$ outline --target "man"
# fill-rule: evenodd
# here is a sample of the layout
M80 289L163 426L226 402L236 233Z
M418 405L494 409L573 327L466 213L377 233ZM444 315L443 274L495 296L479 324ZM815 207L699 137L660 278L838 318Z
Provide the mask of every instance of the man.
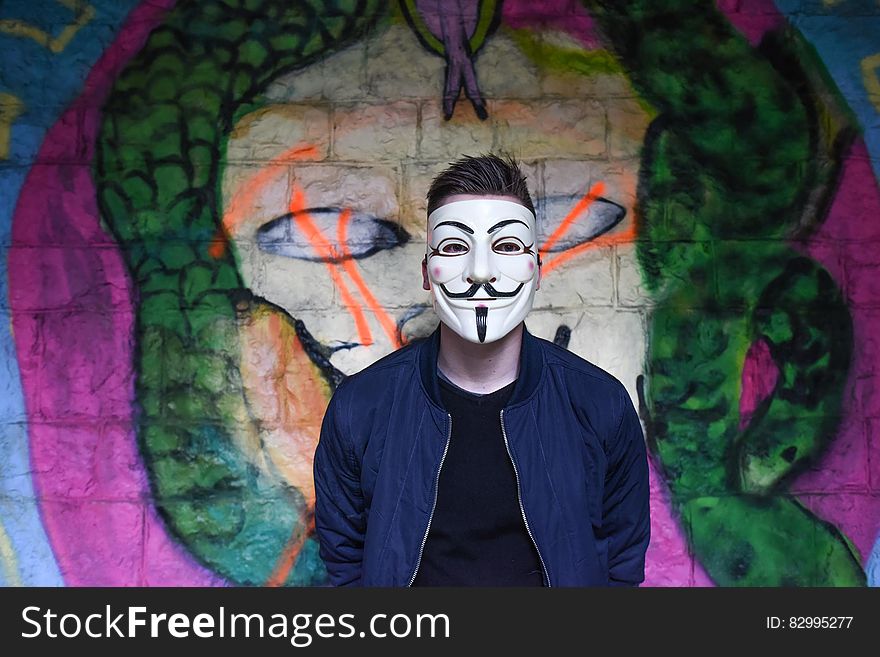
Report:
M336 390L325 415L315 459L316 525L321 554L333 584L375 586L530 586L638 585L644 578L644 557L649 538L648 472L645 445L639 421L625 388L614 377L563 348L531 335L523 324L541 280L534 208L522 173L515 162L491 155L459 159L435 179L428 193L427 252L422 264L424 290L430 290L440 325L429 338L409 344L345 380Z

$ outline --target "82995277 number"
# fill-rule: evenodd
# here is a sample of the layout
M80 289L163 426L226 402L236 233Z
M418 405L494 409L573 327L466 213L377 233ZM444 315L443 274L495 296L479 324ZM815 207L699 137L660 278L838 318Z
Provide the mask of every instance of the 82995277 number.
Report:
M851 628L854 617L850 616L793 616L786 618L775 616L766 616L766 629L847 629Z

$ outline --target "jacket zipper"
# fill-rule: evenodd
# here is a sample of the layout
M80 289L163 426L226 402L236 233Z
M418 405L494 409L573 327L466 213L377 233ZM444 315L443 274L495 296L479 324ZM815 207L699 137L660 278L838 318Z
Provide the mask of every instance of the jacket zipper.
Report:
M447 453L451 438L452 424L452 416L448 412L448 431L447 438L443 453L438 469L435 481L434 492L434 499L428 523L421 544L415 569L407 586L411 587L417 575L430 529L437 503L439 488L439 479L443 464Z
M520 480L517 467L510 450L503 418L504 408L500 412L500 421L505 445L508 455L513 466L516 480L519 506L526 529L539 557L544 577L548 587L552 586L550 582L550 578L546 568L545 563L530 528L524 509L521 491Z

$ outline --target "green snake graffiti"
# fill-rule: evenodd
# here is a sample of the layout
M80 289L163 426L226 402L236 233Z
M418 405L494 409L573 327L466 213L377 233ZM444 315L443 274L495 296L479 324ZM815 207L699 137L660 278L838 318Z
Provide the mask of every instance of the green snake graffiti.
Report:
M786 492L786 484L825 449L837 429L852 343L851 319L840 291L824 268L786 245L785 240L804 236L821 218L822 200L809 197L810 190L829 190L840 160L821 168L817 110L791 81L797 74L796 58L780 55L796 41L791 33L767 38L761 48L777 53L777 62L749 46L709 1L587 2L631 77L636 90L659 111L644 144L638 195L640 225L639 260L658 303L650 331L648 408L650 441L698 559L718 585L864 585L865 577L853 547L835 527L820 520ZM739 427L740 374L749 347L763 340L779 372L777 383L743 429ZM845 131L833 151L853 135Z
M217 258L207 252L218 233L221 155L233 123L273 78L325 56L368 30L385 4L374 0L320 0L293 2L286 0L211 0L179 3L119 77L106 104L96 157L95 175L102 218L121 246L138 295L137 322L138 345L136 393L140 408L138 442L149 471L155 503L170 528L201 562L238 584L265 584L293 535L304 532L310 520L299 492L247 461L237 441L258 439L246 410L239 366L237 318L262 304L244 287L231 245ZM326 578L313 538L307 539L284 584L321 584Z

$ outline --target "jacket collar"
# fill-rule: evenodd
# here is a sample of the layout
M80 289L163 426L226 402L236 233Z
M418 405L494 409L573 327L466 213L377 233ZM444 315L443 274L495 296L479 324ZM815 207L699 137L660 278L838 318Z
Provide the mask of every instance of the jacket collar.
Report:
M537 388L543 373L543 353L540 343L540 339L532 335L523 323L523 334L520 353L519 372L516 384L507 405L509 407L524 401L530 397ZM441 409L445 408L441 400L437 370L437 365L440 343L440 325L421 343L418 355L418 364L421 381L424 389L431 401Z

